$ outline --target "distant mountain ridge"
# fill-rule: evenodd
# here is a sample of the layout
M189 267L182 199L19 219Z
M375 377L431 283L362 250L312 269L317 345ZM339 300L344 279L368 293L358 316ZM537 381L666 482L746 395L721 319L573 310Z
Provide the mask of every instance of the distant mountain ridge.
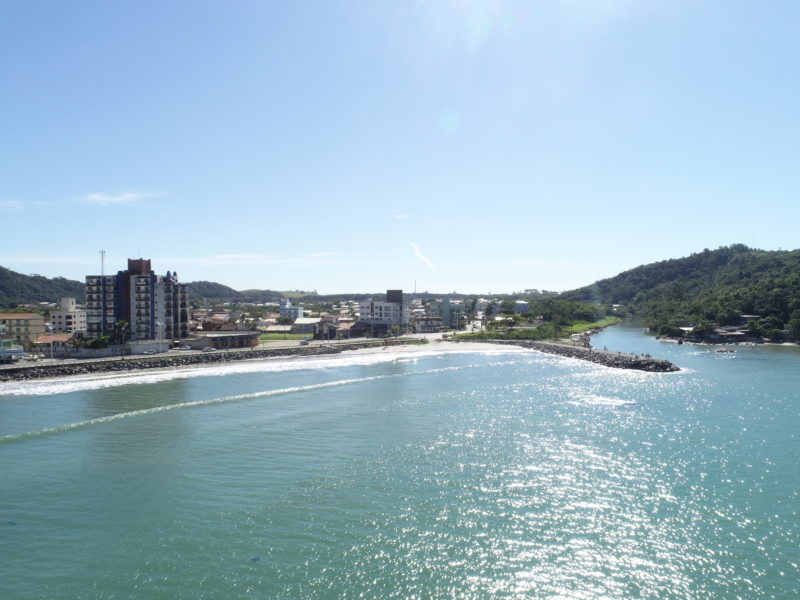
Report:
M237 303L250 302L254 303L277 302L283 297L281 292L269 290L255 290L255 289L239 291L225 285L208 281L195 281L187 284L188 291L190 300L206 300L212 302L226 302Z
M85 300L85 287L83 282L71 280L62 277L50 278L39 275L24 275L0 266L0 307L13 308L20 304L47 302L57 302L63 297L73 297L82 304Z
M74 297L81 304L85 302L85 284L81 281L70 280L62 277L50 278L39 275L25 275L0 266L0 308L14 308L21 304L36 304L42 302L57 302L63 297ZM188 284L190 299L202 299L219 302L278 302L283 296L281 292L266 290L250 290L238 291L222 284L206 281L197 281Z
M707 249L684 258L666 260L641 266L581 288L564 293L559 297L570 300L623 305L626 314L644 319L649 325L684 322L696 323L704 321L727 325L740 324L742 314L761 316L760 325L773 331L800 326L800 250L782 251L764 251L738 244L712 250Z

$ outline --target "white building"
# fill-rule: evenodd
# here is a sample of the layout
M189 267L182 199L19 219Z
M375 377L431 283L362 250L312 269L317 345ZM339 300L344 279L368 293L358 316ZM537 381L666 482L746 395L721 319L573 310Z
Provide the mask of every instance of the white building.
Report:
M62 298L60 302L60 310L54 311L50 314L50 323L54 332L61 333L70 333L86 331L87 327L87 311L77 309L75 298Z
M359 313L358 320L371 326L389 330L395 328L401 332L408 331L410 311L408 303L404 301L402 291L398 290L387 290L387 301L376 301L372 298L359 302Z
M302 306L293 306L290 300L286 298L282 298L280 302L280 317L285 318L290 318L295 319L304 318L304 310Z

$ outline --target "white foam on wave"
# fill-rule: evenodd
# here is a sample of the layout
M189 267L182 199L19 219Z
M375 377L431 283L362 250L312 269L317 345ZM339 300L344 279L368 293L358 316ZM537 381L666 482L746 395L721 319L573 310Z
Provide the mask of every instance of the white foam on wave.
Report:
M15 434L0 436L0 443L35 437L78 429L125 419L148 415L172 410L206 406L224 403L243 401L321 389L350 385L399 377L440 373L451 371L458 371L475 367L475 365L463 365L461 366L445 367L415 372L387 374L339 380L302 386L297 386L208 399L170 404L138 410L118 413L77 422ZM496 365L499 363L492 363L488 366Z
M188 378L223 376L238 374L330 369L357 366L368 366L391 362L403 362L455 352L462 353L491 355L498 354L517 354L521 348L502 348L489 347L481 349L463 349L443 351L434 349L414 351L405 350L331 355L313 357L270 359L210 365L200 365L153 371L130 371L69 376L64 378L0 383L0 396L25 396L61 394L137 384L149 384Z

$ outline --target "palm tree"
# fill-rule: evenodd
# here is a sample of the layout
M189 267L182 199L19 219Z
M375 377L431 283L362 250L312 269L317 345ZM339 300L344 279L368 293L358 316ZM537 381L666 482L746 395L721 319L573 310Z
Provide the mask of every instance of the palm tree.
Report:
M124 320L119 320L114 323L113 329L111 335L109 336L111 344L123 344L126 340L130 338L130 326L128 322Z

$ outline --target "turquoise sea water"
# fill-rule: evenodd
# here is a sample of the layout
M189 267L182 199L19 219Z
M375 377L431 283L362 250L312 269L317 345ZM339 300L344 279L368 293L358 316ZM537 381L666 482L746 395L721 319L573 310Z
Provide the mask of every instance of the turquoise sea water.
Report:
M646 374L612 369L517 349L493 349L488 353L437 354L434 347L419 355L344 356L307 362L283 361L144 375L91 377L47 382L0 384L0 598L576 598L796 598L800 588L800 427L800 352L793 348L742 348L728 356L697 347L662 344L631 328L615 327L594 338L595 346L667 357L686 370L673 374Z

